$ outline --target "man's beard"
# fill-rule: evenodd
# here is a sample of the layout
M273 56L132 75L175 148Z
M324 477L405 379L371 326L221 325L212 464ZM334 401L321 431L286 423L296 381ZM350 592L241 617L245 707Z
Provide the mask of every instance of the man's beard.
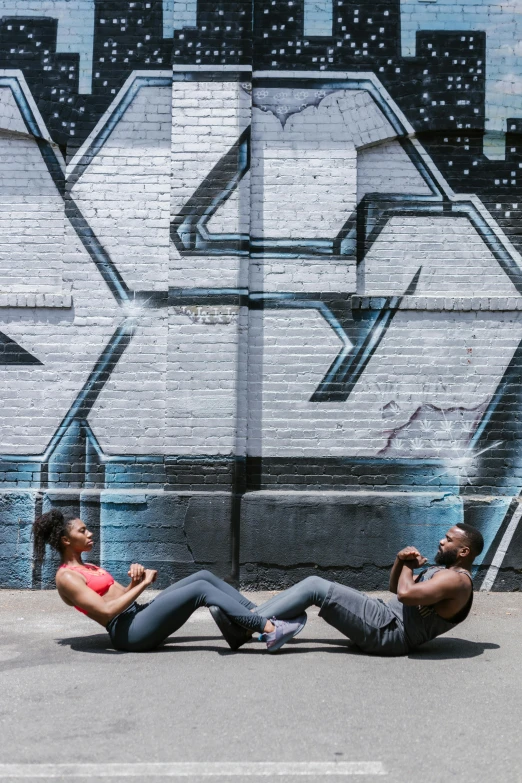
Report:
M458 558L457 551L454 549L444 551L439 549L435 557L435 564L442 566L449 567L455 564Z

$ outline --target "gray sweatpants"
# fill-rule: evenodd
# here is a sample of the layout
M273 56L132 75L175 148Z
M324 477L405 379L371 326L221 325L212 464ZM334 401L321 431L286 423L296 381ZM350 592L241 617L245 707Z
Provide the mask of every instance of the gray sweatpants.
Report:
M257 612L265 617L276 617L280 619L288 619L299 615L312 605L320 607L319 616L346 636L364 652L378 655L391 656L407 654L409 650L401 621L382 600L372 598L352 588L314 576L310 576L257 608Z

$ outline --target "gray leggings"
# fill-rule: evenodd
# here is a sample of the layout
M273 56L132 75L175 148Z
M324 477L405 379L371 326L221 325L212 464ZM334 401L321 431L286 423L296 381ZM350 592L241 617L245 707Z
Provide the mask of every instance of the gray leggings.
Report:
M117 649L131 651L147 651L153 649L183 625L198 607L217 605L236 623L254 632L263 632L266 622L265 616L249 611L257 606L243 596L231 586L208 571L204 570L177 582L167 588L148 604L140 605L135 603L111 620L107 627L113 646Z

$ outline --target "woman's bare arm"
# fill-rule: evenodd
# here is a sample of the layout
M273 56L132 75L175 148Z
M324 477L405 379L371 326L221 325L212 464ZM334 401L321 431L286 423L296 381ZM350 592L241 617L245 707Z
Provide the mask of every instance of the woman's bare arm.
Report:
M70 603L84 610L90 618L96 621L105 627L111 619L129 607L144 590L156 579L157 571L153 570L145 570L144 575L140 583L128 589L120 596L106 600L89 588L80 574L65 570L57 576L56 582L59 594L66 603Z
M137 585L141 583L145 573L145 569L142 565L137 563L133 563L130 567L128 573L131 580L127 587L122 588L127 592Z

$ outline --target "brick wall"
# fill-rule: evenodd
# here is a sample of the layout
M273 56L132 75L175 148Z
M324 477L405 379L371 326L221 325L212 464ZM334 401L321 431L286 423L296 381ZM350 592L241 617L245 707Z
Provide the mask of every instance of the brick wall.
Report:
M476 573L477 586L511 589L520 587L522 546L518 507L522 481L520 366L522 334L521 125L516 67L502 71L501 48L519 37L516 17L506 40L497 38L495 4L476 6L458 28L454 8L390 1L371 4L337 1L317 14L308 0L245 3L198 2L195 18L187 6L170 18L159 0L88 0L20 3L0 0L0 445L0 586L37 587L51 585L55 560L38 573L33 570L30 527L36 514L55 506L82 516L98 537L94 556L123 579L130 557L159 568L162 585L204 567L256 587L279 587L314 572L365 588L383 587L396 549L413 542L433 557L438 539L450 525L463 520L481 528L487 544Z

